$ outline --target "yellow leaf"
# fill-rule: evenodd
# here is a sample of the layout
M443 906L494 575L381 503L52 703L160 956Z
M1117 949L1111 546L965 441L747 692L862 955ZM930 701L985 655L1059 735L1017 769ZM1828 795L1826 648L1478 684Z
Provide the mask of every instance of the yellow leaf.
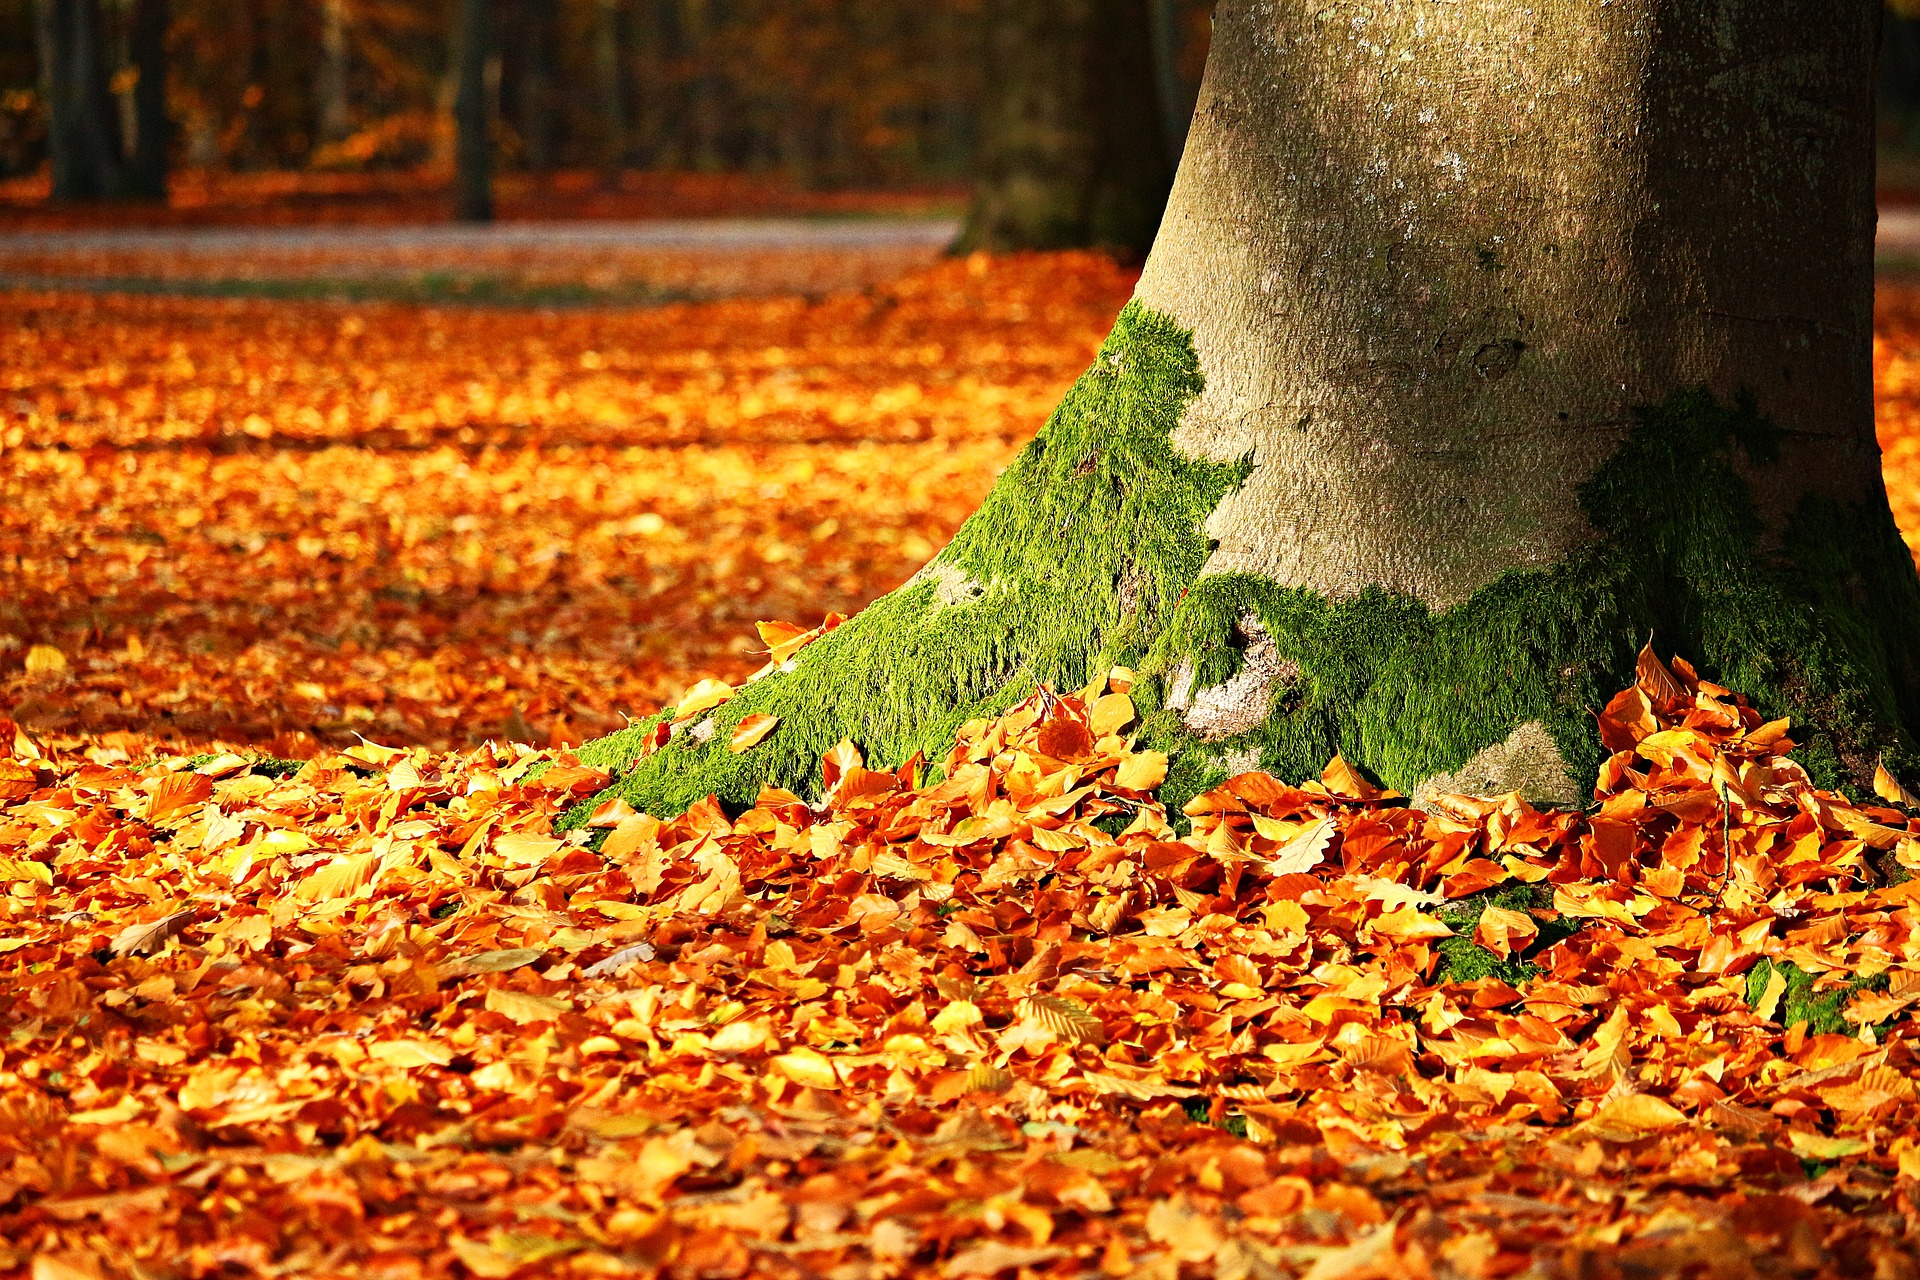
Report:
M790 1080L804 1086L823 1089L835 1089L839 1087L839 1080L831 1060L816 1050L802 1046L771 1060L773 1067Z
M1876 795L1887 802L1911 809L1920 809L1920 797L1917 797L1893 777L1883 763L1877 764L1873 784Z
M1110 693L1098 699L1089 710L1088 728L1096 740L1120 731L1132 722L1136 714L1136 709L1130 697L1125 693Z
M530 832L508 832L497 836L493 842L493 851L508 862L521 866L535 866L543 864L560 851L563 846L561 841L553 837Z
M730 750L736 754L744 753L764 740L779 725L779 717L763 713L753 713L743 718L734 731L730 739Z
M944 1034L964 1031L983 1022L983 1013L971 1000L956 1000L947 1005L932 1019L930 1024L933 1030Z
M1160 786L1166 776L1169 760L1165 753L1154 751L1136 753L1123 761L1116 772L1115 783L1121 788L1138 791L1150 791Z
M367 1055L392 1067L404 1069L432 1066L444 1066L451 1062L453 1054L442 1045L416 1039L396 1039L367 1045Z
M733 696L734 690L732 686L723 681L709 678L698 682L683 695L674 711L674 719L676 723L690 719L727 701Z
M1325 816L1308 823L1303 827L1291 830L1285 841L1273 854L1265 867L1270 874L1276 876L1306 872L1322 863L1338 825L1332 816ZM1260 816L1256 815L1256 829L1266 836L1267 831L1258 826Z
M42 676L63 674L68 670L68 660L62 651L50 645L39 644L31 647L25 658L25 673L30 676Z
M1475 933L1475 941L1505 960L1516 951L1523 951L1539 934L1538 926L1532 917L1523 913L1488 905L1483 911Z
M1631 1094L1618 1097L1604 1105L1585 1126L1593 1135L1607 1141L1630 1142L1688 1123L1686 1115L1663 1100L1645 1094Z
M537 995L505 988L488 989L484 1004L488 1010L502 1014L517 1023L523 1025L540 1022L551 1022L561 1014L574 1008L571 1001L561 997Z
M0 882L19 881L31 881L50 885L52 881L52 870L47 865L30 859L0 857Z
M68 1118L70 1123L97 1125L122 1125L143 1114L144 1108L137 1098L129 1096L110 1107L98 1108L72 1113Z
M485 1243L465 1237L455 1235L447 1237L447 1244L461 1264L483 1280L505 1280L521 1268L526 1260L498 1252Z
M296 901L315 902L347 897L355 893L369 881L378 863L378 857L373 852L355 856L338 858L313 872L296 885L293 894Z
M1845 1156L1864 1154L1871 1150L1870 1144L1860 1138L1844 1137L1833 1137L1792 1129L1788 1135L1791 1147L1795 1155L1805 1159L1824 1161L1836 1160Z

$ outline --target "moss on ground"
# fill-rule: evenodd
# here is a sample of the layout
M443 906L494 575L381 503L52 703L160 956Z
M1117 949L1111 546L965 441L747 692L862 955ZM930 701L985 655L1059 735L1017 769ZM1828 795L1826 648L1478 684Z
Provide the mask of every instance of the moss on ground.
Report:
M1578 931L1577 926L1564 919L1545 920L1535 917L1538 935L1526 949L1505 959L1473 940L1480 918L1489 906L1522 913L1551 904L1553 892L1544 885L1515 884L1494 888L1443 905L1434 912L1436 918L1454 930L1454 937L1441 940L1434 949L1440 958L1434 982L1475 982L1490 976L1518 987L1541 972L1534 959Z
M279 779L290 777L299 772L306 765L303 761L262 756L247 757L249 774L257 776ZM196 770L220 758L221 754L203 753L188 758L186 767L190 770Z
M1748 1005L1758 1007L1776 969L1785 978L1785 984L1773 1020L1785 1028L1806 1022L1808 1034L1857 1034L1858 1027L1844 1018L1844 1011L1859 992L1886 990L1890 978L1884 973L1868 977L1850 976L1839 986L1815 992L1816 976L1790 962L1775 963L1763 957L1748 973L1746 995Z
M1241 574L1198 577L1211 548L1200 526L1251 467L1198 462L1175 451L1169 437L1203 383L1189 333L1135 303L1124 310L1094 364L929 569L801 653L791 669L750 686L651 757L639 758L658 717L581 749L581 758L618 774L612 791L643 810L668 815L709 794L744 805L767 783L816 792L821 754L846 737L884 768L943 752L960 723L1006 709L1041 685L1070 690L1113 663L1135 667L1144 741L1172 758L1162 797L1170 811L1250 762L1289 780L1315 775L1336 752L1401 791L1461 765L1529 721L1546 726L1576 782L1590 782L1603 756L1591 717L1633 675L1635 654L1650 638L1769 713L1794 717L1800 758L1821 785L1864 784L1882 756L1896 769L1913 761L1909 728L1920 724L1920 579L1883 503L1851 509L1811 499L1775 544L1767 541L1741 468L1772 465L1774 428L1747 402L1727 408L1699 390L1640 411L1635 430L1578 495L1598 537L1558 566L1507 573L1458 606L1436 613L1419 601L1374 590L1340 600ZM1265 719L1238 735L1201 742L1168 704L1178 685L1198 693L1234 678L1246 664L1247 619L1256 619L1277 648L1279 672ZM737 756L726 745L734 725L751 712L780 716L781 726L760 746Z

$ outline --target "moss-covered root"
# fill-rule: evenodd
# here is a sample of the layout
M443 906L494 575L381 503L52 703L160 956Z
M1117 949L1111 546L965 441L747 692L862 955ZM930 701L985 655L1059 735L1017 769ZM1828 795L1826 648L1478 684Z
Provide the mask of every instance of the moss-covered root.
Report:
M842 738L853 740L875 764L899 765L918 752L938 755L961 723L1011 706L1039 686L1079 688L1093 671L1138 660L1157 637L1210 551L1199 526L1242 475L1245 467L1192 461L1173 451L1169 436L1202 384L1190 336L1173 322L1129 305L1087 372L948 547L920 574L799 654L789 669L753 684L649 757L635 760L655 721L588 745L581 758L626 774L614 790L644 811L672 813L709 794L746 803L767 783L805 792L817 788L820 757ZM780 725L761 745L737 755L728 746L733 727L754 712L778 716Z
M1146 741L1173 757L1164 799L1172 810L1233 771L1259 766L1287 779L1314 775L1336 752L1405 792L1427 785L1491 792L1518 789L1537 802L1577 803L1602 759L1591 716L1633 675L1635 653L1650 637L1772 714L1794 718L1800 758L1823 786L1867 782L1877 760L1911 761L1911 729L1920 723L1920 581L1883 502L1849 509L1810 499L1787 530L1764 530L1740 469L1771 465L1771 427L1748 404L1728 408L1697 391L1642 411L1636 429L1577 495L1596 539L1558 566L1511 571L1445 612L1377 590L1338 600L1242 574L1199 576L1210 550L1201 525L1249 467L1198 462L1175 451L1169 437L1202 383L1189 334L1136 304L1125 309L1098 359L948 547L919 575L714 712L689 720L660 752L639 758L656 721L590 745L581 756L622 774L613 791L651 813L672 813L709 794L744 804L766 783L813 792L822 755L844 737L884 768L942 752L964 720L998 713L1042 685L1074 689L1111 664L1135 667ZM742 754L729 749L733 727L755 712L780 717L772 737Z

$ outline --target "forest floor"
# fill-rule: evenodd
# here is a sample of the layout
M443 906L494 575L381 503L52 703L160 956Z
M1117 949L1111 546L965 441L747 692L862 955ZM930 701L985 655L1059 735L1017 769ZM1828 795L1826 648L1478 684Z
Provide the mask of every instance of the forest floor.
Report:
M823 806L775 793L739 816L703 806L667 825L610 805L587 832L555 834L552 817L607 781L563 748L763 663L753 623L847 613L912 573L953 530L1089 359L1132 281L1104 258L1065 255L948 261L858 292L613 311L18 292L0 296L0 970L0 1273L49 1280L266 1275L902 1275L1311 1276L1920 1275L1920 1027L1919 819L1893 780L1858 805L1806 785L1786 730L1652 655L1596 726L1616 754L1594 814L1538 814L1513 799L1419 813L1334 761L1321 780L1240 779L1170 816L1152 800L1165 761L1133 747L1125 671L968 730L938 784L869 770L849 747L825 760ZM1877 308L1880 430L1896 517L1920 542L1920 288L1888 282Z

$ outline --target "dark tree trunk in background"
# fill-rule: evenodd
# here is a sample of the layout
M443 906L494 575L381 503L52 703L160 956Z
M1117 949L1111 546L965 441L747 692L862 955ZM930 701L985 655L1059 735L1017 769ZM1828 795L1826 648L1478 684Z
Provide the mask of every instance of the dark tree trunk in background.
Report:
M133 10L130 51L137 78L134 88L135 140L128 167L128 188L131 194L154 200L165 200L168 192L168 147L170 142L166 100L168 71L167 38L171 14L170 0L138 0Z
M1184 147L1197 93L1197 85L1189 85L1181 73L1180 64L1181 49L1178 0L1150 0L1151 33L1156 97L1161 114L1163 139L1171 165L1177 168Z
M982 108L975 198L959 248L1009 250L1100 245L1142 254L1151 245L1175 169L1155 82L1152 0L987 0L985 23L987 86Z
M39 0L37 35L50 108L50 149L53 193L55 199L86 200L118 197L125 193L126 183L114 113L101 56L99 14L95 0Z
M317 134L321 143L336 143L347 137L351 129L347 82L349 53L345 0L324 0L321 13L321 56L316 76Z
M526 166L539 172L551 168L554 162L554 142L555 48L558 36L556 0L526 0L522 12L519 79L514 100Z
M593 54L596 102L600 124L603 164L611 170L625 166L628 159L628 129L622 70L621 12L619 0L596 0L593 38Z
M486 72L490 48L489 0L458 0L454 47L457 60L457 86L454 111L456 131L455 217L464 222L485 222L493 219L492 162Z

